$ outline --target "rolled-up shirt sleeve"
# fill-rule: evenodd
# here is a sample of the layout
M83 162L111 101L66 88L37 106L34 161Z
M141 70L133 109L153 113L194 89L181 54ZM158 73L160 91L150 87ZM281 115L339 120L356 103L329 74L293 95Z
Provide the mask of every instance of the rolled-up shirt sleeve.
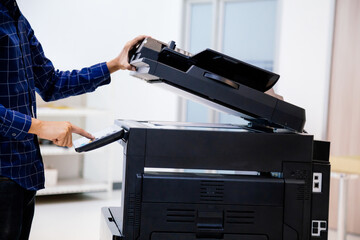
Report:
M4 137L12 138L18 140L23 140L28 133L28 132L31 126L31 122L32 120L30 116L21 113L16 111L5 108L4 106L0 104L0 135Z

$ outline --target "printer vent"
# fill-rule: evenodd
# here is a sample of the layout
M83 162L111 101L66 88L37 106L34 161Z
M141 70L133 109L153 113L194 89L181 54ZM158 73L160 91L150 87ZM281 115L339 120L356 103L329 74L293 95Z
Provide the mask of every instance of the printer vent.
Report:
M308 171L304 169L300 170L296 170L293 174L294 174L296 179L304 181L304 184L299 185L297 189L297 200L310 200L310 196L312 191L312 185L309 184L309 176L310 176Z
M140 226L140 222L141 210L141 196L138 194L136 194L135 199L135 208L134 206L135 212L135 218L134 225L136 226Z
M201 180L200 191L200 201L207 202L222 202L224 197L224 182L222 181L215 181L203 180L202 182Z
M129 203L127 211L127 215L128 223L129 225L133 225L135 217L135 194L130 192L129 197L128 203Z
M129 195L129 203L127 211L127 214L128 224L131 225L139 226L140 222L140 211L141 198L139 194L131 193Z
M191 223L195 221L195 213L196 213L194 209L182 209L178 208L180 209L167 209L167 213L166 220L167 222L182 223Z
M304 200L305 196L305 189L304 185L299 185L297 189L297 200Z
M255 211L249 211L231 210L227 210L226 213L226 223L231 224L254 224L255 222Z
M306 200L310 200L310 190L308 186L306 185L308 184L301 184L303 185L299 185L297 191L297 200L301 200L299 201Z

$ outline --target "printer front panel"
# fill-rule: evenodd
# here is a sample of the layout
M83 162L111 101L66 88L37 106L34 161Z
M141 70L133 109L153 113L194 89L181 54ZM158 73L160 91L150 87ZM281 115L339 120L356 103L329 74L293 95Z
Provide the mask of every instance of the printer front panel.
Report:
M176 174L155 173L143 175L141 213L140 240L157 239L175 234L180 239L231 239L282 240L283 204L283 195L284 183L282 179L257 176L202 176L198 174Z
M202 169L219 170L255 171L264 172L283 172L283 162L306 162L310 163L312 160L312 145L313 137L306 135L252 132L210 131L193 130L171 129L148 129L146 136L146 156L145 167L156 168Z

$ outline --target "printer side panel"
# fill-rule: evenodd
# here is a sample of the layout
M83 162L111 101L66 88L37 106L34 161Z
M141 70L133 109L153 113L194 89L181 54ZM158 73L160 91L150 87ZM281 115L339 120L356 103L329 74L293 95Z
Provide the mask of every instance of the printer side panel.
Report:
M329 154L329 143L317 141L313 141L313 156L312 163L284 162L283 167L283 174L285 183L284 202L284 216L283 239L290 240L294 239L305 240L311 239L328 240L328 220L329 198L330 173Z
M284 166L283 174L285 183L284 194L284 225L283 229L284 231L283 240L308 240L310 235L311 206L311 198L312 176L312 166L311 162L307 163L288 162L284 162L283 166Z
M329 201L330 175L330 165L329 161L330 143L322 141L314 141L314 151L313 156L314 160L313 165L313 175L312 198L312 204L311 239L328 240L328 223Z
M313 184L312 201L311 222L311 239L328 240L328 222L329 200L330 173L330 165L325 163L324 164L318 163L313 163L313 179L314 177Z

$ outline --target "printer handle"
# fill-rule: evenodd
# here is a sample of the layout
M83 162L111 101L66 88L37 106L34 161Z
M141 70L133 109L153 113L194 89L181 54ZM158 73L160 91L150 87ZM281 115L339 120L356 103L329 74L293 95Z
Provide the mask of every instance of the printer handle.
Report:
M239 85L235 82L226 78L220 76L213 73L207 72L205 72L203 76L209 79L219 82L228 86L232 88L237 89L239 88Z

